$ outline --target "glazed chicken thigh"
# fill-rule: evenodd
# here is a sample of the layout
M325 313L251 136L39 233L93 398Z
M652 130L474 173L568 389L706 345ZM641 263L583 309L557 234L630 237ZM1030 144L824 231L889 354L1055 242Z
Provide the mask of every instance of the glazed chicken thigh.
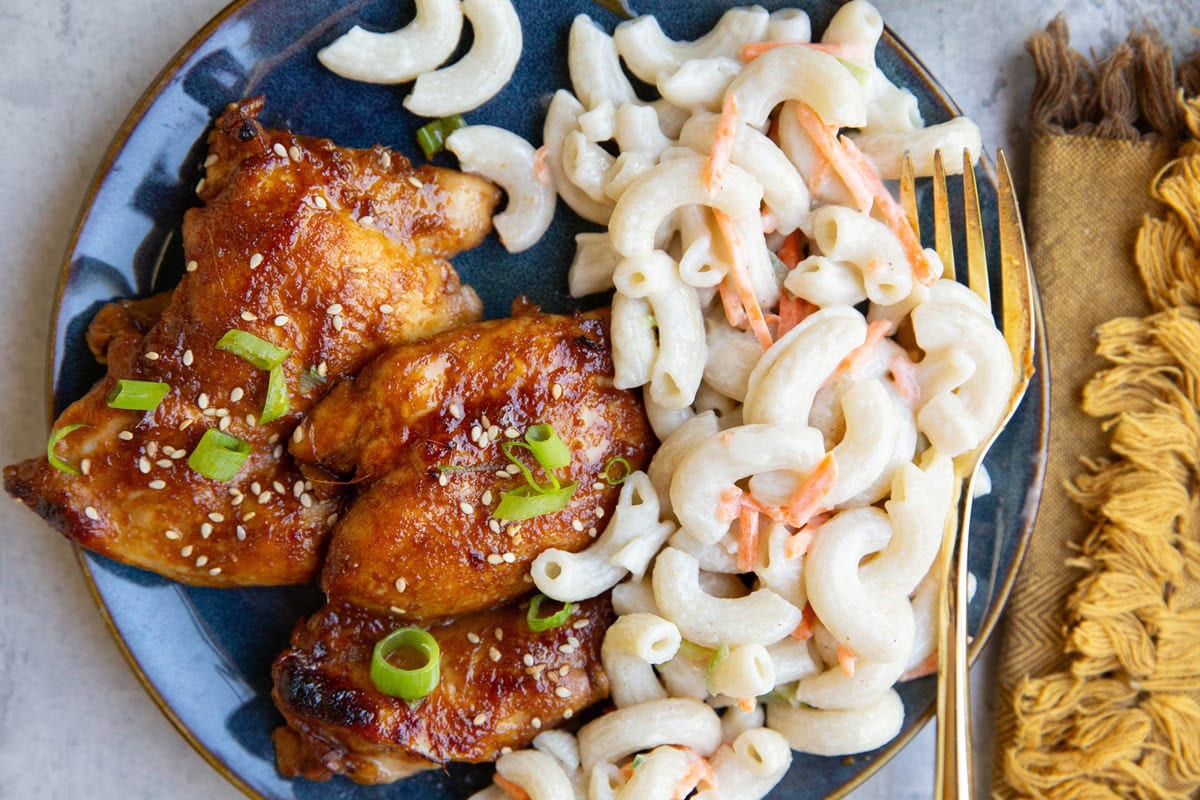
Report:
M284 446L302 415L338 380L353 373L383 349L478 319L482 306L472 290L462 285L446 257L477 244L487 232L499 192L488 181L433 167L416 168L386 149L352 150L321 140L263 128L257 120L262 98L229 106L210 135L207 173L197 190L206 205L187 211L182 229L187 271L170 297L111 306L98 316L88 343L109 367L108 375L62 414L54 428L78 425L54 449L70 471L58 470L43 456L5 468L5 488L75 541L105 555L187 583L220 586L303 583L316 576L330 527L341 507L341 486L313 481L286 454ZM270 373L216 345L232 329L288 351L282 365L288 411L272 421L261 423ZM249 444L249 455L232 481L215 480L188 466L189 457L210 428ZM170 389L151 411L119 410L105 401L119 379L160 382Z

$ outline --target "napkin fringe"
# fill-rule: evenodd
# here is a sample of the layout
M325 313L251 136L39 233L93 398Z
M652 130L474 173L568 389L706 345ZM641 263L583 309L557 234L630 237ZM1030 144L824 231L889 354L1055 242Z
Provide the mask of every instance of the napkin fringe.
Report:
M1179 91L1189 98L1200 92L1200 57L1194 53L1175 70L1170 49L1155 31L1133 33L1104 60L1094 63L1070 47L1069 28L1061 13L1042 31L1033 36L1027 46L1036 64L1038 75L1031 106L1031 123L1035 135L1063 134L1135 141L1144 139L1181 138L1186 130L1178 99Z
M1154 312L1143 318L1118 318L1099 326L1097 352L1113 365L1093 376L1083 392L1083 410L1111 433L1112 458L1086 464L1088 470L1068 483L1067 492L1096 523L1067 564L1083 573L1067 603L1066 650L1071 659L1069 670L1021 680L1015 694L1016 735L1002 757L1005 779L1021 796L1075 800L1110 798L1161 798L1185 800L1200 790L1200 611L1196 606L1200 567L1200 143L1192 141L1155 177L1151 191L1170 211L1164 217L1143 221L1134 256ZM1045 124L1088 126L1124 138L1148 120L1146 102L1130 117L1129 75L1137 75L1157 45L1130 41L1126 52L1097 67L1102 89L1093 97L1104 116L1100 122L1084 123L1087 101L1078 89L1082 59L1066 47L1066 25L1059 19L1034 51L1059 63L1058 77L1038 89ZM1185 101L1182 89L1171 86L1180 124L1200 139L1200 100ZM1154 57L1156 83L1165 86L1160 62ZM1169 116L1155 109L1160 123Z

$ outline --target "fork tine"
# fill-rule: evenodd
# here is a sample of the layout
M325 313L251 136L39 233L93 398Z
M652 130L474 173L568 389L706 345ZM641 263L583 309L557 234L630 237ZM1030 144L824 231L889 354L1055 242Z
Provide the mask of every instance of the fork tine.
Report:
M986 255L983 236L983 230L976 182L972 160L969 151L963 150L963 177L965 238L967 250L968 286L985 302L989 309L991 305Z
M944 164L940 150L934 153L933 173L935 249L945 268L943 277L955 280L955 266L952 234L950 223Z
M1033 353L1034 321L1031 292L1031 277L1019 209L1012 183L1012 179L1004 152L1000 150L997 154L997 169L999 182L998 201L1003 313L1003 332L1008 343L1019 376L1023 377L1015 391L1021 392L1033 373Z
M900 180L900 200L909 223L918 240L920 239L920 230L915 188L914 169L910 153L905 151Z

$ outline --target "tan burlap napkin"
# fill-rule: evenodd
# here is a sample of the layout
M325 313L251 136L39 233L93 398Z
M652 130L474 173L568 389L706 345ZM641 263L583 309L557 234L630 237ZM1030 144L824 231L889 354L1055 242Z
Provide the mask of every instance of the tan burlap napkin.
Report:
M1200 60L1187 59L1176 77L1170 54L1153 35L1134 35L1112 55L1094 66L1069 47L1066 25L1060 18L1029 44L1040 76L1032 107L1031 183L1026 215L1030 250L1044 305L1051 371L1051 436L1045 491L1034 534L1010 604L1000 672L995 792L998 797L1079 798L1186 798L1200 790L1200 414L1200 147L1182 140L1200 137L1200 103L1191 100L1200 82Z

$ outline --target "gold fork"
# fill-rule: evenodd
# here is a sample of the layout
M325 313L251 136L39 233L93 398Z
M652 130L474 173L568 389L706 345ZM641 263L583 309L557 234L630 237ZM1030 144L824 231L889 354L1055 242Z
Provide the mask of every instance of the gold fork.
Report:
M1001 299L1000 327L1012 354L1016 378L1006 411L997 427L976 449L955 458L957 512L949 515L938 562L943 578L938 601L938 679L936 780L934 797L938 800L971 798L972 794L967 637L967 560L969 527L975 483L983 458L1018 406L1033 374L1034 321L1031 274L1018 205L1004 152L997 153ZM988 269L976 181L970 155L963 152L964 235L966 242L968 286L991 308ZM945 267L944 278L956 279L944 164L940 151L935 154L933 179L935 248ZM920 237L912 161L906 154L901 179L900 195L905 214Z

